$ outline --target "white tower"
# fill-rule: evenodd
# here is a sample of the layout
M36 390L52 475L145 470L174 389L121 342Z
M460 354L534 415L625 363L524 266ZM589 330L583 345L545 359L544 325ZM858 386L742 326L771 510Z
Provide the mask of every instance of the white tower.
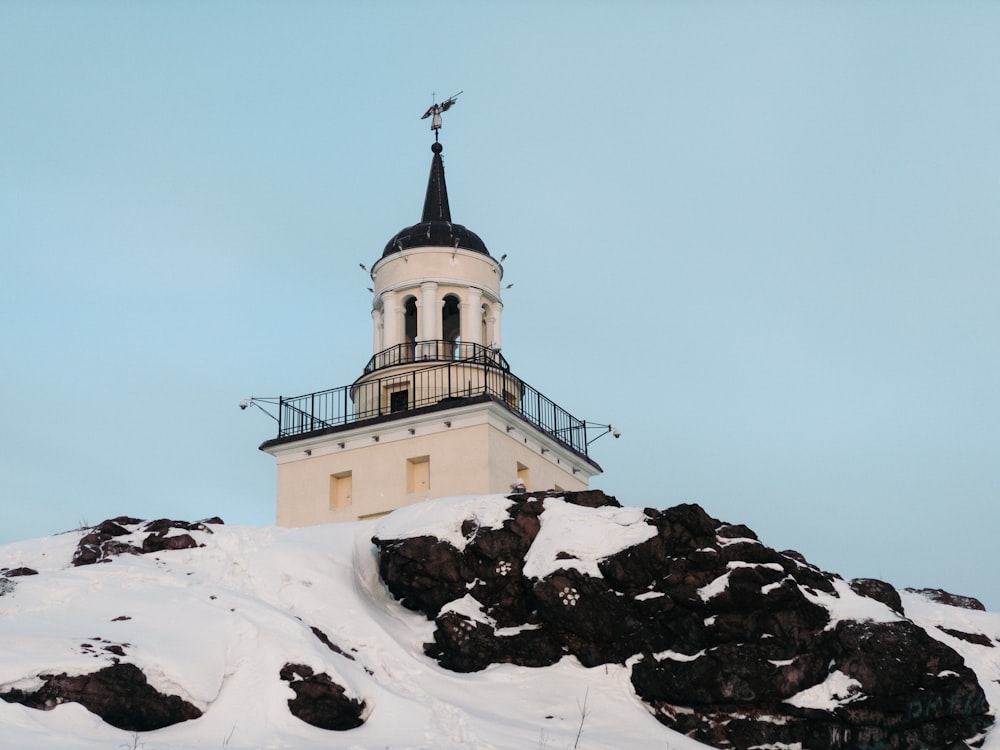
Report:
M512 492L515 488L581 490L601 468L587 456L587 426L513 374L501 353L502 267L475 233L451 220L440 142L435 144L421 222L400 231L388 243L373 268L373 355L354 384L293 398L277 399L279 434L260 448L276 457L278 469L278 525L298 526L375 517L431 497Z

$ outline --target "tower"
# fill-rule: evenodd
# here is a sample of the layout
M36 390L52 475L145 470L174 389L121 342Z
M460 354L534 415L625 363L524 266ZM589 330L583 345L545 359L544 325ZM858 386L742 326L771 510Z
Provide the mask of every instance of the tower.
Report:
M507 493L520 488L582 490L601 469L587 454L587 425L513 374L501 351L503 267L476 233L452 222L441 146L436 136L421 221L392 236L370 271L373 279L373 355L353 384L296 397L270 400L277 408L278 435L259 446L277 462L277 523L286 527L377 517L423 499L457 495ZM435 136L440 125L440 113L433 110Z

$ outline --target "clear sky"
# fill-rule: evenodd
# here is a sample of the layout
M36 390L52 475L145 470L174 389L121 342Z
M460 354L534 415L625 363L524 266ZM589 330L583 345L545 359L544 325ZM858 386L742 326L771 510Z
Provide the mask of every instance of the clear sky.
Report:
M370 280L364 272L396 230L419 220L433 137L420 116L433 100L464 90L441 131L453 218L480 234L496 258L507 252L503 351L518 375L581 418L613 423L623 435L594 442L591 453L606 471L595 483L630 506L699 502L714 516L751 526L771 547L797 549L826 570L973 595L1000 610L997 539L1000 501L1000 3L986 2L356 2L0 2L0 542L47 535L120 514L193 519L219 514L229 523L265 525L274 521L274 460L256 449L276 428L262 413L237 409L243 397L293 395L350 383L371 356Z

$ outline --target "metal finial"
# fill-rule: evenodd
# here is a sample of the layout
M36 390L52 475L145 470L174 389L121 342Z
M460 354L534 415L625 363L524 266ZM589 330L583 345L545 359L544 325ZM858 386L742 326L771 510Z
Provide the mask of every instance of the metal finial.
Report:
M460 91L443 102L434 104L422 115L421 119L425 119L432 116L432 121L431 128L435 134L435 143L438 139L438 132L442 126L441 114L449 109L455 103L457 96L464 92Z

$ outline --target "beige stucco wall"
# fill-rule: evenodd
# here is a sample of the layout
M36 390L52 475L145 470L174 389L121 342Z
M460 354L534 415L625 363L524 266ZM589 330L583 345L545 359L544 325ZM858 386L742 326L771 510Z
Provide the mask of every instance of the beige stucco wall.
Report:
M518 463L526 467L531 475L527 490L559 488L570 490L586 489L594 468L572 454L557 448L543 449L538 433L495 404L481 404L396 422L287 444L271 450L278 460L278 525L292 527L351 520L379 515L428 498L509 492L518 475ZM429 490L407 492L407 461L429 458ZM352 501L347 507L331 508L331 477L351 471Z
M559 488L565 490L586 490L589 486L589 477L581 472L573 473L573 465L563 459L547 454L543 456L531 448L518 435L511 437L503 430L491 429L488 434L489 448L492 458L489 468L491 486L499 488L491 491L498 492L505 491L516 478L517 465L521 464L527 467L530 473L530 480L525 488L529 491Z
M419 289L420 282L432 279L439 284L443 296L449 292L460 294L468 285L481 289L495 300L499 300L502 268L496 260L484 254L463 249L426 247L406 250L400 253L394 253L379 260L372 269L375 299L385 290Z

